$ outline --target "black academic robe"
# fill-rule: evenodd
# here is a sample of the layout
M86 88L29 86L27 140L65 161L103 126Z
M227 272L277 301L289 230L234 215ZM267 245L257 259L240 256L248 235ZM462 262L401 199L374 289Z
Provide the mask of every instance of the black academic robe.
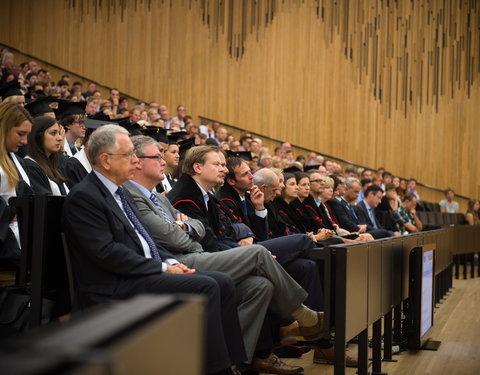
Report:
M77 184L83 180L88 174L88 172L77 158L72 157L66 159L63 163L62 168L62 172L67 181L66 183L69 189L73 188Z
M228 211L232 218L237 222L246 224L254 233L256 241L261 241L269 239L268 218L262 218L256 215L254 206L250 199L248 191L245 196L245 200L247 207L247 214L246 216L243 210L243 205L240 197L233 187L225 183L217 193L217 197L221 202L224 209Z
M205 203L202 192L199 187L190 175L184 174L177 182L173 188L167 195L167 197L175 208L192 218L200 220L205 227L206 233L204 237L200 242L204 250L211 252L222 250L222 242L233 244L236 242L234 230L231 225L230 219L225 212L220 209L222 206L215 196L209 193L208 209Z
M30 185L35 195L51 195L52 192L47 174L44 171L39 164L32 160L28 159L24 159L25 166L25 170L30 180ZM62 183L56 183L62 195L66 195L67 193Z

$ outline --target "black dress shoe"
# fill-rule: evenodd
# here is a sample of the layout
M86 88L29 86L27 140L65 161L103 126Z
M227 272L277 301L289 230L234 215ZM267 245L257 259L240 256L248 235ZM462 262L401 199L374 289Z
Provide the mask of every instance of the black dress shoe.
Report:
M258 358L254 358L252 362L252 367L260 372L264 373L293 375L302 373L305 370L299 366L290 366L285 363L278 357L272 353L268 357L264 359Z

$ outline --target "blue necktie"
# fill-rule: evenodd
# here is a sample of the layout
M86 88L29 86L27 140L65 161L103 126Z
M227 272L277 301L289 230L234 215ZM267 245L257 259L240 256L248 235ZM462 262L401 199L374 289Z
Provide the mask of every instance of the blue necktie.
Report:
M155 243L146 230L134 212L129 203L125 195L124 189L121 187L119 187L116 192L119 196L121 200L124 211L126 215L140 235L144 238L148 245L150 249L151 255L153 259L161 262L162 260L158 251L157 247Z
M164 218L168 223L172 224L173 222L171 218L168 214L163 208L157 198L154 192L150 195L150 199L154 205L158 208Z
M242 200L241 199L243 210L243 212L246 218L248 215L248 209L246 199Z
M373 210L370 208L369 207L368 211L370 219L372 223L372 227L373 225L374 229L378 229L378 227L376 223L375 218L373 214Z

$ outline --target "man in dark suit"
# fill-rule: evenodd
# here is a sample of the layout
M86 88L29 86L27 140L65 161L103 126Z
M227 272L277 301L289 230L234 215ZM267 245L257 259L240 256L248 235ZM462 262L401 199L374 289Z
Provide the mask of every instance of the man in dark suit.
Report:
M119 187L133 175L138 160L134 153L132 143L126 130L116 125L106 125L92 134L89 141L89 155L93 170L84 180L74 187L66 199L63 209L64 228L70 248L78 298L82 307L103 302L110 299L125 299L141 293L192 293L204 295L207 301L207 351L206 365L208 373L231 373L230 366L246 360L238 319L234 286L230 277L220 272L199 273L180 263L160 245L156 244L139 218L138 214L124 189Z
M354 208L360 223L367 225L367 231L375 238L382 238L394 236L399 236L400 232L392 232L384 229L376 217L375 210L380 203L383 195L383 191L379 185L371 185L365 190L364 199L357 204Z

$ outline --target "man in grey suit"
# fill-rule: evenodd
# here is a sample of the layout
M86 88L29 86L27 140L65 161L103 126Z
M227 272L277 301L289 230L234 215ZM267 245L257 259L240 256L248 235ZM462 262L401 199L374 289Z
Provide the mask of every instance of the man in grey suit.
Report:
M164 162L157 142L151 138L143 136L136 136L132 138L136 155L140 159L133 179L123 185L130 191L131 195L154 239L171 251L185 265L198 269L223 271L231 276L237 288L239 316L248 357L252 359L257 339L259 335L267 306L271 299L282 315L292 315L299 322L302 334L309 340L320 337L323 327L323 314L312 311L302 304L308 294L289 276L264 247L256 245L244 246L224 251L212 252L204 251L199 241L205 234L204 225L198 220L189 218L173 207L166 197L155 192L154 188L163 177Z

